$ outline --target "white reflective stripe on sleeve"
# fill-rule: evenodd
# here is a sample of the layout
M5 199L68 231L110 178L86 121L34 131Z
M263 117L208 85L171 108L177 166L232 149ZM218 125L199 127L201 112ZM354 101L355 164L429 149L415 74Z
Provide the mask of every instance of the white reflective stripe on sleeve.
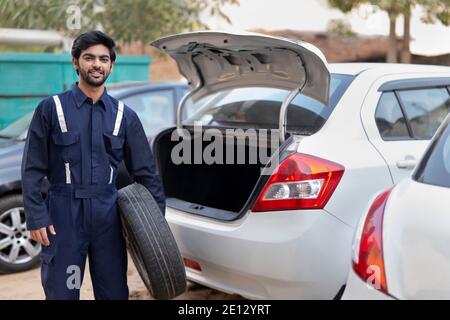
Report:
M113 168L114 167L110 166L110 177L109 184L111 184L113 179Z
M62 133L67 132L67 128L64 116L63 109L59 98L57 95L53 96L53 97L56 107L57 115L60 126Z
M71 176L70 165L69 163L65 163L65 167L66 179L66 184L71 184Z
M119 101L118 106L118 110L116 118L115 125L113 133L114 136L117 136L119 131L123 115L123 113L124 105L122 101Z

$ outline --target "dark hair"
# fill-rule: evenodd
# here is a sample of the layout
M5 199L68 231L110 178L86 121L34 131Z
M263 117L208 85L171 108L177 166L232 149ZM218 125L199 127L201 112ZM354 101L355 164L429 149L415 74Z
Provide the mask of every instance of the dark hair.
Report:
M114 40L102 32L96 30L94 31L90 31L82 34L77 37L74 41L72 47L71 53L74 58L78 60L80 56L82 51L92 46L96 45L101 44L105 46L109 49L111 62L114 62L116 58L116 54L114 48L115 48L115 44Z

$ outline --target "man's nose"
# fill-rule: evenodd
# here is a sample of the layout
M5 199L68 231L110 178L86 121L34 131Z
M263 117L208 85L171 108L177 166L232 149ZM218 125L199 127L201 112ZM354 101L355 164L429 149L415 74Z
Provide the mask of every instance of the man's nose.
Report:
M94 59L93 64L94 67L100 67L101 63L100 65L100 59L96 59L98 58Z

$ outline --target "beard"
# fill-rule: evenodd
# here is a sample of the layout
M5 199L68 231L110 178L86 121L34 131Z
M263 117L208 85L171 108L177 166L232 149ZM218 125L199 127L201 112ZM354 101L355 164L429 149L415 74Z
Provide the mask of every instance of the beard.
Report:
M105 72L105 71L100 68L94 68L86 70L81 68L79 68L79 72L80 76L87 84L95 87L99 87L102 86L107 79L110 73Z

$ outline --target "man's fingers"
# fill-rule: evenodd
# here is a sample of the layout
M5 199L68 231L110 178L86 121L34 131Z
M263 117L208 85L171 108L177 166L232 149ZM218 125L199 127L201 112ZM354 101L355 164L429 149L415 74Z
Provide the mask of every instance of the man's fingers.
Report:
M33 236L33 237L35 240L37 242L41 244L42 244L42 240L39 230L34 230L33 232L32 230Z
M56 233L53 225L50 225L48 228L50 233L53 235L56 235Z
M50 243L48 239L47 234L46 228L42 228L38 231L40 231L40 235L42 239L42 244L45 244L43 245L49 246Z

